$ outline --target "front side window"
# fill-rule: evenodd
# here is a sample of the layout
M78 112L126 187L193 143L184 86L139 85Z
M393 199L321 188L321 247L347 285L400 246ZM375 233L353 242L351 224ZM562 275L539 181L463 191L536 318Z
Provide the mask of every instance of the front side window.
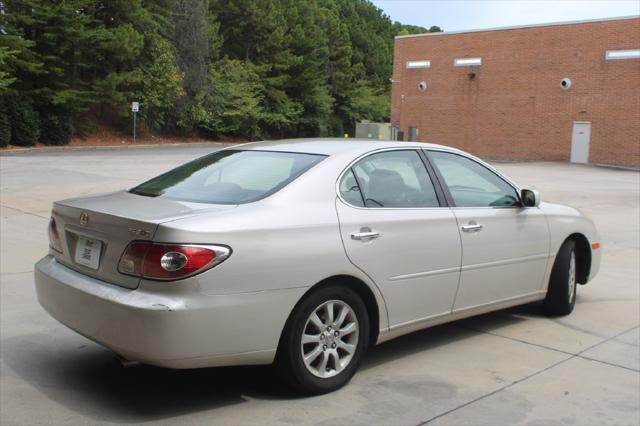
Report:
M357 162L343 177L340 183L340 191L343 199L352 205L370 207L438 207L439 205L435 190L423 162L416 151L406 150L399 150L395 151L387 151L370 155Z
M246 150L221 150L190 162L146 182L130 190L131 193L145 196L160 197L183 201L220 204L237 204L251 202L265 197L277 191L326 157L314 154Z
M461 207L509 207L519 205L519 198L516 190L509 184L493 172L477 162L463 156L451 153L430 150L429 154L443 178L445 183L449 190L456 206Z

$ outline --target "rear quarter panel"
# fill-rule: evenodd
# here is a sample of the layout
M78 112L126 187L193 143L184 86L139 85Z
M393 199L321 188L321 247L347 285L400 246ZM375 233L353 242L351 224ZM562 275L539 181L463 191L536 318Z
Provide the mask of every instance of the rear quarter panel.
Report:
M297 288L307 289L327 278L338 275L349 275L360 279L372 290L378 305L381 331L389 327L385 304L379 290L367 275L351 264L346 256L341 239L335 203L335 185L337 177L348 161L336 161L331 158L322 162L277 193L263 200L240 205L227 214L213 216L207 214L160 224L153 239L159 242L172 242L214 244L222 244L231 247L232 253L228 259L210 270L183 281L187 286L196 287L205 295L223 295ZM284 321L295 305L285 300L277 309L285 313ZM154 284L146 281L140 285L150 286Z

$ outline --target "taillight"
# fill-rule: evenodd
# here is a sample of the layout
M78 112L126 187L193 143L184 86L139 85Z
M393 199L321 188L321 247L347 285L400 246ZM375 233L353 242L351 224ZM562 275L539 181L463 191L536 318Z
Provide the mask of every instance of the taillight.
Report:
M54 250L62 254L62 245L56 223L55 218L51 217L48 228L49 242L49 246Z
M141 241L134 241L128 245L119 262L118 271L124 274L159 280L174 280L188 277L204 271L222 262L230 255L231 251L228 247L215 245L171 244L165 244Z

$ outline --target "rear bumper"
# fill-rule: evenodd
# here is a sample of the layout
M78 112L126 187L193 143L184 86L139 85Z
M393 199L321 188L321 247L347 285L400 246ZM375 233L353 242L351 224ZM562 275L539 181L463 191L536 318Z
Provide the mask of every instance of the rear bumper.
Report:
M132 290L112 285L76 272L58 263L49 255L35 265L35 284L39 302L55 319L82 335L109 348L128 359L149 364L173 368L189 368L232 365L267 364L273 361L279 338L289 313L304 292L304 288L212 296L198 292L180 293L174 284L166 294L146 291L142 288Z

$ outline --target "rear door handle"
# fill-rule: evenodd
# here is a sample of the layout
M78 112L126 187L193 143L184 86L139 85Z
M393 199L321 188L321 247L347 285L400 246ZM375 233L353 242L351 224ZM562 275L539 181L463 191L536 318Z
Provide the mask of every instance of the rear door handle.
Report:
M364 227L360 229L360 232L357 232L351 233L351 238L354 240L369 240L377 238L381 235L380 234L379 232L373 231L369 228L368 227Z
M461 227L462 231L470 233L475 232L479 232L483 227L483 225L475 223L476 222L470 222L470 223Z

